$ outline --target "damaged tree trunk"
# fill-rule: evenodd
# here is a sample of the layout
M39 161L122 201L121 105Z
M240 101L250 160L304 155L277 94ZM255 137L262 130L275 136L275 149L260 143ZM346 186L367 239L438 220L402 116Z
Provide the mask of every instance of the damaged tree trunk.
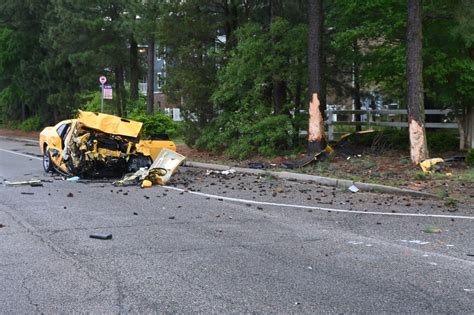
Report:
M308 155L313 155L325 149L326 145L324 134L324 121L323 117L325 109L325 100L322 81L323 74L322 65L322 46L323 24L324 14L322 0L308 0L308 76L308 89L311 100L309 107L308 151ZM322 98L323 104L321 104L318 96Z
M413 163L417 164L429 157L425 130L424 117L423 88L423 83L422 72L423 68L422 57L422 34L421 11L421 0L408 0L407 42L407 70L408 92L407 104L411 159Z
M308 141L308 155L312 155L320 152L325 149L326 145L325 137L324 132L324 120L320 108L320 104L317 93L314 93L311 101L309 105L309 118Z

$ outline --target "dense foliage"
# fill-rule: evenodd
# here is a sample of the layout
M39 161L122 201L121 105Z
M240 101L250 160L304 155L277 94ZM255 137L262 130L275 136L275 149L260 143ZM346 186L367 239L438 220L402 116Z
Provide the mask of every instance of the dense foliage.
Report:
M158 124L167 124L159 114L147 117L140 107L144 100L136 96L138 80L145 77L147 56L136 54L137 44L143 45L153 38L157 44L157 51L167 62L164 90L171 101L181 105L185 120L182 129L186 143L241 158L254 154L270 155L296 150L301 144L297 131L306 128L308 95L307 46L307 1L283 0L216 1L194 0L181 1L141 0L3 0L0 4L0 125L21 121L24 129L38 128L72 115L78 108L97 106L98 76L104 74L114 86L114 101L106 103L106 112L142 119L152 132L160 131ZM325 89L337 99L352 98L356 105L377 102L405 104L406 0L400 0L326 0L323 43ZM427 108L452 108L464 110L474 105L474 6L471 0L424 0L423 5L423 54L425 102ZM176 130L170 125L165 130Z

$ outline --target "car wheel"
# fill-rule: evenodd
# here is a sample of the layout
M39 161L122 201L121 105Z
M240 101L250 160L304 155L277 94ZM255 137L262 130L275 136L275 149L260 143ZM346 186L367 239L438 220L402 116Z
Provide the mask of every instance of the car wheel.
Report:
M50 153L47 147L44 148L43 157L43 165L44 171L48 173L53 171L53 166L51 158Z

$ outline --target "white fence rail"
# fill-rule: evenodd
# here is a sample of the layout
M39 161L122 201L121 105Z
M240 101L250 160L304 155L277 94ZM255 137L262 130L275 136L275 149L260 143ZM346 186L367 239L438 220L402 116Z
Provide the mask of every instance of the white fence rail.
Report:
M407 115L407 109L395 109L391 110L387 109L375 110L340 110L328 109L326 112L328 118L325 123L328 129L327 135L329 140L334 140L336 132L334 131L336 125L367 126L380 126L387 127L408 128L407 118L402 117ZM429 122L425 124L425 128L441 128L456 129L459 127L455 122L439 122L433 123ZM426 115L440 115L447 118L447 115L453 111L448 109L444 110L428 109L424 111ZM351 115L350 120L348 121L337 120L340 115ZM355 121L355 115L357 114L361 116L361 121Z

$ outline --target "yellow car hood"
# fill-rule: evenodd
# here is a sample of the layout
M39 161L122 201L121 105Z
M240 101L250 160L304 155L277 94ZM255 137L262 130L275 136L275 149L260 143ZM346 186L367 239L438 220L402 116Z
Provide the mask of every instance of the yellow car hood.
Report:
M105 133L124 136L136 138L141 134L143 123L125 119L116 116L100 113L93 112L79 111L77 121L81 123L86 127L104 132Z

